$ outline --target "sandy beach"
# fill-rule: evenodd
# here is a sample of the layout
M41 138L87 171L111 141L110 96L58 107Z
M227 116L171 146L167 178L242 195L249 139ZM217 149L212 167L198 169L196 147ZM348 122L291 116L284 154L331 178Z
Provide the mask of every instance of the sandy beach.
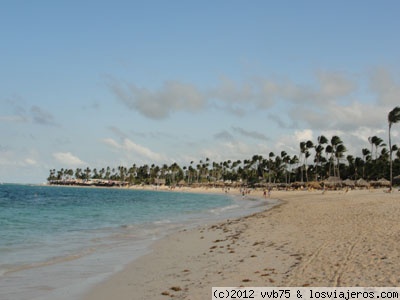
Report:
M173 234L157 242L150 253L134 261L125 269L94 288L85 296L85 300L134 299L210 299L212 286L348 286L400 286L400 254L398 247L400 240L400 195L399 191L389 194L378 188L378 190L329 191L325 193L318 191L273 191L272 198L281 199L281 204L269 210L246 217L203 226L192 230L184 230ZM262 197L262 192L258 192L258 196Z

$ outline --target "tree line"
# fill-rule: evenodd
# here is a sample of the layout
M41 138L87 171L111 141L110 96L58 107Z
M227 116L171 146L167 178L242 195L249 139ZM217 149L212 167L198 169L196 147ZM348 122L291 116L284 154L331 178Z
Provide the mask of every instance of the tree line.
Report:
M221 162L211 162L209 158L196 162L192 161L187 166L181 166L176 163L170 165L164 164L160 166L154 164L138 166L134 164L129 167L124 166L96 168L85 168L50 170L47 182L75 180L87 181L92 180L114 181L132 185L143 184L157 184L161 182L171 186L179 184L201 184L231 181L244 183L250 186L261 184L283 183L288 184L295 182L322 181L332 176L342 179L356 180L361 178L367 180L377 180L381 178L389 179L393 183L393 175L400 175L400 148L391 142L391 129L393 124L400 122L400 107L396 107L388 114L389 136L389 144L385 143L383 138L376 136L369 137L365 148L361 149L362 156L354 156L347 153L347 149L341 138L336 135L328 138L323 135L319 136L316 141L307 140L299 143L298 153L291 155L284 151L277 153L271 152L265 157L261 155L254 155L250 158L242 160L228 160Z

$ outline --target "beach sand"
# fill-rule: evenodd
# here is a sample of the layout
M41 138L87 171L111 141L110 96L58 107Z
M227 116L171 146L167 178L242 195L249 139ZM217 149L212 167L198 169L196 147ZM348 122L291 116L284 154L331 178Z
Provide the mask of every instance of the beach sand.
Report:
M270 210L234 220L229 220L213 225L205 225L192 230L184 230L173 234L157 242L150 253L131 263L128 267L93 289L85 296L85 300L134 299L186 299L197 300L210 299L212 286L277 286L284 287L297 286L344 286L348 287L361 286L400 286L400 192L386 193L382 190L361 190L359 191L329 191L324 194L320 191L273 192L272 197L282 200L281 204Z

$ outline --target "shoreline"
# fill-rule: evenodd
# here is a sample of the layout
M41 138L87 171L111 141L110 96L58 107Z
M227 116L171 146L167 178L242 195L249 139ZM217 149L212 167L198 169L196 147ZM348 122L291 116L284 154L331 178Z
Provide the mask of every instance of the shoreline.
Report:
M400 286L400 261L397 246L400 241L400 226L396 220L400 212L399 192L385 193L381 190L353 190L348 192L344 191L330 191L324 194L319 191L273 191L271 198L283 201L271 209L248 216L216 223L174 233L156 242L151 248L151 252L130 263L125 269L95 287L84 296L85 300L97 300L114 298L123 299L205 299L210 297L212 286ZM260 191L250 195L263 197Z
M121 226L113 227L102 226L94 231L88 229L86 237L81 242L76 243L83 235L75 236L74 232L66 235L73 238L60 240L57 249L67 249L68 251L59 252L46 256L47 250L56 249L52 247L43 247L44 251L25 252L29 254L44 253L43 259L31 262L28 260L23 264L16 263L16 267L7 265L8 260L3 260L2 265L1 290L2 297L17 299L69 299L81 299L85 293L101 282L105 281L117 272L124 269L128 263L151 251L151 247L155 242L172 233L185 229L196 228L205 224L210 224L230 218L234 218L259 211L265 207L264 201L243 200L239 197L232 195L222 195L222 190L208 189L199 195L199 191L184 190L163 191L164 195L155 191L152 187L148 187L148 192L123 189L88 188L99 190L93 194L85 187L73 187L74 190L66 191L62 188L58 190L61 194L74 195L103 195L103 190L111 195L140 195L141 198L158 197L169 199L168 193L177 194L171 198L189 199L188 213L176 214L175 205L169 205L162 208L158 205L149 213L153 215L147 222L138 224L134 222L121 222ZM22 189L35 198L43 192L43 196L53 192L37 186L30 190ZM23 262L31 257L22 252L19 261ZM218 207L219 199L214 194L219 194L225 198ZM158 211L164 211L158 218L154 213ZM131 217L133 212L126 211ZM199 210L195 207L205 207Z

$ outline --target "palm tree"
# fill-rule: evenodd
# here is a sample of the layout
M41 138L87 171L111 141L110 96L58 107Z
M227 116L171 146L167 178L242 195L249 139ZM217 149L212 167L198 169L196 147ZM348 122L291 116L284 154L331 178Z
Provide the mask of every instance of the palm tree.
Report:
M126 174L127 170L126 167L122 166L118 166L119 175L119 179L121 182L125 181Z
M84 170L85 174L85 179L88 180L90 179L91 169L88 167Z
M376 136L373 136L368 138L371 145L371 156L373 152L373 146L375 146L375 160L377 159L378 153L378 147L384 146L386 145L381 143L383 143L383 140L380 138Z
M340 159L343 158L344 154L347 150L343 143L341 143L336 146L335 154L337 161L337 177L340 178Z
M197 183L199 183L200 177L201 172L202 160L200 160L200 164L199 162L196 166L196 171Z
M315 148L314 147L314 145L312 141L310 140L309 139L306 143L305 158L305 164L306 178L306 182L308 182L308 165L307 160L310 156L311 155L309 151L309 149Z
M368 137L368 140L371 146L371 150L370 151L371 155L371 159L372 159L373 151L373 138L376 138L374 137Z
M355 180L356 178L356 172L357 172L355 164L355 159L353 155L347 155L346 160L347 158L348 164L348 174L347 174L349 178L353 178L353 176Z
M318 175L321 175L320 176L322 180L322 175L323 174L318 174L317 169L318 166L320 165L322 157L322 153L324 149L324 147L323 145L328 143L328 139L323 135L322 135L318 137L318 145L315 146L315 178L316 182L318 179ZM322 170L322 165L321 168L321 172Z
M371 152L366 148L364 148L362 149L363 161L364 161L363 168L363 173L362 178L365 179L366 179L365 176L365 166L368 160L369 161L371 158L371 154L370 156Z
M328 176L331 176L331 173L332 167L334 164L333 156L334 150L332 145L328 144L325 148L326 157L327 161L329 156L329 161Z
M361 167L364 167L364 162L362 158L358 157L356 157L355 162L355 178L353 179L357 180L357 176L360 176L359 171Z
M301 173L301 182L305 181L303 180L304 164L304 157L302 162L302 157L305 156L306 151L307 149L306 142L302 141L304 142L300 142L299 146L300 148L299 161L301 164L301 169L300 167Z
M181 178L182 178L182 174L183 174L182 170L176 162L173 163L173 164L169 166L169 174L171 175L170 179L170 183L172 187L173 186L177 183L178 183Z
M283 164L285 178L285 182L287 185L288 181L288 174L287 165L290 161L290 156L285 152L287 151L281 151L281 155L280 156L282 160Z
M389 147L390 153L389 157L390 161L390 192L392 189L393 180L392 151L393 151L391 143L391 128L393 124L400 122L400 107L398 106L393 109L393 110L389 112L388 117L388 122L389 132L388 130L389 138Z
M192 179L192 175L194 174L194 170L193 165L194 161L192 161L191 160L190 165L188 168L188 185L190 185L191 184L193 180Z
M94 174L92 176L93 179L99 179L99 174L96 167L95 169L94 167L93 172Z
M283 176L285 170L284 163L282 157L277 155L275 158L274 165L274 174L275 172L274 184L278 179L278 183L279 181L280 183Z
M290 169L288 182L291 183L291 179L290 176L293 171L293 165L298 165L299 161L299 159L295 154L289 161ZM296 181L296 178L295 179Z
M49 182L56 179L55 175L56 171L55 169L51 169L50 172L48 179L47 179Z
M73 177L74 173L75 172L71 169L69 169L65 171L65 174L68 175L68 179L71 179Z
M268 182L270 186L271 183L271 179L272 165L273 161L272 160L275 156L276 155L272 152L269 153L268 166L268 171L269 169L268 176Z
M104 179L105 170L104 167L101 169L100 168L99 175L100 179Z
M108 179L106 180L110 179L111 171L111 169L108 165L106 169L105 179Z
M343 156L344 152L346 152L347 151L345 146L343 145L343 141L337 136L333 136L331 139L331 144L326 147L326 152L330 153L331 155L331 163L333 164L334 170L334 176L340 178L339 165L340 167L340 160ZM336 158L336 166L335 168L334 157Z

